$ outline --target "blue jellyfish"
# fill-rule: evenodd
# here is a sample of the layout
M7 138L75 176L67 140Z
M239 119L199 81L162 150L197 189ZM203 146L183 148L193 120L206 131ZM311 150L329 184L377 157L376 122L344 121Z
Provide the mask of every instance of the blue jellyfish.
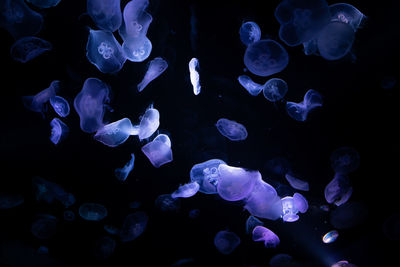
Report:
M62 0L27 0L27 2L28 2L36 6L36 7L43 8L48 8L57 6L61 1Z
M256 96L263 90L264 86L253 81L249 76L245 75L242 75L238 77L239 84L240 83L252 96Z
M193 209L189 211L189 218L194 219L198 218L200 215L200 210L198 209Z
M284 157L276 157L267 161L266 165L265 165L267 170L268 170L269 175L285 176L291 169L291 166L288 160Z
M140 236L144 231L146 228L148 220L148 217L146 213L141 211L137 211L139 212L132 213L126 216L125 221L124 219L123 225L119 233L120 240L123 242L128 242L133 240Z
M15 60L20 62L25 63L37 57L47 51L51 51L53 47L51 43L47 41L37 37L30 36L28 37L24 37L16 41L12 46L10 50L11 57Z
M246 139L248 134L246 129L245 126L235 121L224 118L222 118L217 121L216 126L218 130L221 134L227 138L232 141L239 141L244 140Z
M141 92L148 84L159 76L167 69L168 65L168 64L165 60L160 57L156 57L148 63L148 68L142 80L137 86L138 91Z
M114 173L117 179L120 181L124 182L127 178L129 174L132 170L134 167L135 156L132 152L131 154L131 158L130 160L124 167L115 169Z
M288 88L287 84L284 80L276 78L272 78L266 82L263 88L263 93L265 98L271 102L275 102L282 99L286 94L288 90Z
M142 140L150 137L158 128L160 124L159 120L160 118L160 114L158 110L156 109L151 105L149 108L147 108L143 116L141 116L141 121L140 121L138 134L139 140Z
M166 212L178 212L180 208L181 203L179 198L171 198L173 197L169 194L165 194L158 196L156 200L155 199L155 204L161 211Z
M346 3L337 3L329 6L329 10L331 18L331 21L337 21L342 22L348 24L352 27L354 31L357 31L363 21L366 17L363 13L361 13L358 9L351 5Z
M106 224L105 224L103 228L106 232L112 235L119 235L120 229L119 229L116 227L112 225Z
M218 251L223 254L226 255L231 254L239 245L241 241L239 237L235 233L228 231L219 231L215 236L214 240L214 244Z
M347 202L351 195L352 195L353 189L351 186L349 179L346 175L341 175L343 174L336 173L335 176L331 182L326 185L324 192L325 198L328 203L333 203L338 206L339 206Z
M199 72L198 74L199 66L199 62L197 58L192 58L189 62L189 66L190 80L193 87L193 91L195 95L197 95L201 92L200 77Z
M299 193L294 193L293 197L293 201L294 205L299 212L301 213L305 213L308 209L309 207L308 202L304 196Z
M48 247L44 246L40 246L37 251L38 254L48 254L49 250Z
M122 48L128 60L132 62L142 62L148 58L152 50L152 45L151 41L146 37L148 36L142 36L144 37L136 38L130 38L124 41L123 45L122 43Z
M34 188L36 199L39 201L44 201L48 203L52 203L55 199L59 201L67 208L73 205L76 201L74 195L65 191L61 186L55 183L46 180L40 177L32 177L32 184Z
M42 113L47 110L45 105L51 98L55 96L60 87L60 83L58 80L54 80L56 81L51 82L50 86L33 96L25 96L22 98L24 106L30 110L35 112L39 112Z
M107 208L102 205L97 203L83 203L79 208L79 215L84 219L90 221L99 221L105 218L108 214Z
M122 14L120 4L120 0L87 0L87 10L89 15L95 23L97 27L105 31L113 32L117 30L121 26L122 20Z
M141 202L137 201L133 201L129 203L129 207L132 209L136 209L140 207L141 206Z
M384 76L380 84L383 89L390 89L394 87L396 85L397 81L396 77L392 76Z
M315 38L303 43L304 50L304 54L307 55L319 55L317 43L317 39Z
M116 244L115 240L108 236L104 236L100 238L99 238L96 243L94 249L94 254L95 258L100 260L104 260L110 257L114 252L116 245Z
M154 140L148 143L142 147L142 151L148 158L154 167L158 168L163 165L172 161L173 157L171 147L171 143L169 138L165 140L159 139L156 137Z
M17 194L0 193L0 209L8 209L16 207L20 205L24 202L24 198L21 195Z
M287 102L286 105L286 109L289 116L297 121L304 121L307 119L308 113L312 110L317 107L321 107L322 105L322 96L316 91L312 89L311 89L306 92L306 93L302 102L298 103L292 102Z
M73 211L69 210L65 210L63 214L64 220L67 221L73 221L75 219L75 215Z
M298 190L305 191L309 191L309 183L306 181L304 181L295 177L288 173L285 176L286 179L293 188Z
M325 234L322 238L323 243L333 243L337 239L339 235L338 231L334 230L332 230Z
M69 132L69 130L68 126L59 119L58 118L54 118L50 123L51 129L51 133L50 140L56 145L62 141L66 138Z
M278 246L280 242L280 240L278 236L273 232L267 228L263 226L256 226L253 230L252 234L253 236L253 241L260 241L264 242L265 247L270 248L274 248Z
M246 221L246 232L247 234L251 234L253 230L256 226L262 226L265 224L254 216L252 215L250 215Z
M354 148L348 147L341 147L332 152L332 153L330 157L331 165L332 169L337 173L344 174L348 174L356 170L359 166L360 162L360 158L359 154Z
M244 45L248 46L250 44L260 40L261 36L261 31L259 27L255 22L249 21L250 22L246 22L241 25L239 33L240 35L240 39Z
M171 194L171 197L174 198L188 198L193 196L198 192L200 187L198 183L196 182L191 182L181 186L175 191Z
M67 101L63 98L59 96L54 96L50 98L50 103L56 113L61 117L65 117L69 115L70 111L70 107Z
M47 214L38 214L35 219L31 226L31 231L33 235L37 238L42 239L48 239L54 236L56 232L57 218L51 215Z
M291 266L293 258L290 255L281 253L282 254L278 254L272 257L269 262L270 267L276 267Z
M130 120L128 118L124 118L117 121L103 126L97 130L96 134L94 135L94 139L110 147L115 147L125 142L134 131L135 131Z
M145 11L149 4L149 0L133 0L128 2L124 8L123 15L123 22L119 30L119 33L123 40L126 41L130 39L140 39L146 36L149 27L152 21L152 17L149 13Z
M218 168L220 164L226 164L225 162L219 159L213 159L196 164L191 168L190 175L191 181L199 184L199 191L206 194L217 194L217 186L219 178L219 173Z

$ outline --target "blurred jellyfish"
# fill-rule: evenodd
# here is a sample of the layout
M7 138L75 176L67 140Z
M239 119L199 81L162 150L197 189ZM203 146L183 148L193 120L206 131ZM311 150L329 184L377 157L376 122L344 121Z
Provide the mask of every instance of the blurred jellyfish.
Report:
M331 243L335 242L339 235L338 231L334 230L327 232L322 238L322 241L325 243Z
M338 229L348 229L358 225L362 223L366 219L367 215L367 210L364 204L357 202L348 202L338 207L330 213L330 222L332 226Z
M239 33L240 35L240 39L244 45L248 46L250 44L260 40L261 36L261 31L259 27L255 22L249 21L250 22L246 22L241 25Z
M191 182L180 186L176 191L174 191L171 195L172 198L188 198L194 196L199 190L200 185L196 182Z
M256 96L263 90L264 87L265 86L254 82L249 76L245 75L242 75L238 77L239 84L240 83L251 95Z
M289 116L297 121L304 121L307 119L308 113L312 110L317 107L321 107L322 105L322 96L316 91L312 89L311 89L306 92L306 93L302 102L298 103L292 102L287 102L286 105L287 112Z
M74 106L80 118L80 126L83 131L88 133L92 133L96 132L99 128L103 126L103 120L104 114L105 104L109 102L109 87L104 83L100 80L96 78L88 78L85 82L81 91L74 99Z
M136 209L140 207L141 205L142 204L138 201L133 201L129 203L129 207L132 209Z
M400 215L399 213L395 213L391 215L384 221L383 228L383 232L386 237L391 240L400 240Z
M122 48L128 60L132 61L133 62L141 62L147 59L149 56L152 50L152 44L150 40L145 36L144 36L140 38L131 38L127 40L122 44Z
M341 147L332 152L332 153L330 157L331 165L332 169L337 173L344 174L348 174L354 171L359 167L360 161L360 156L358 152L353 148L349 147Z
M106 232L112 235L119 235L120 231L121 230L116 227L112 225L106 224L105 224L103 228Z
M263 241L266 248L274 248L278 246L280 242L280 240L278 236L273 232L267 228L263 226L256 226L253 230L252 235L253 233L253 241Z
M159 76L167 69L168 65L168 64L165 60L160 57L157 57L150 61L148 65L148 68L143 79L137 86L139 92L141 92L148 84Z
M139 212L132 213L126 216L125 221L124 219L123 225L119 233L120 239L123 242L128 242L133 240L140 236L144 231L146 228L148 220L148 217L146 213L141 211L137 211Z
M288 196L281 199L282 207L283 208L282 213L282 217L283 221L288 222L294 222L298 220L299 218L298 214L297 216L298 210L294 202L293 197Z
M337 262L330 266L333 267L357 267L356 265L352 264L345 260L340 260L342 261Z
M384 89L390 89L394 87L396 85L397 81L396 77L392 76L384 76L382 80L380 86Z
M138 134L139 140L142 140L150 137L158 128L160 124L159 120L160 118L160 114L158 110L156 109L151 105L145 112L140 121L139 130Z
M246 221L246 232L247 234L251 234L253 230L256 226L263 226L264 224L264 223L252 215L250 215Z
M68 134L69 130L68 126L60 120L58 118L54 118L50 123L51 129L51 134L50 139L53 143L57 145L60 142L65 139Z
M189 264L194 263L194 259L190 258L184 258L182 259L181 259L175 262L171 265L169 266L171 267L188 266L192 266Z
M61 1L62 0L27 0L27 2L28 2L36 6L36 7L43 8L48 8L57 6Z
M246 50L244 57L244 63L248 70L252 73L259 76L267 76L272 75L281 71L287 67L289 60L289 56L285 48L275 41L268 39L266 40L260 40L249 45Z
M79 213L82 218L89 221L99 221L103 219L108 215L108 211L107 210L103 205L95 203L83 203L79 208Z
M278 254L272 257L269 262L270 267L288 267L292 265L293 259L291 255L280 253L282 254Z
M47 41L37 37L30 36L28 37L24 37L16 41L12 46L10 52L11 56L13 59L22 63L25 63L39 56L45 52L52 50L52 44Z
M127 178L129 174L132 170L134 167L135 156L132 152L131 154L131 158L130 160L124 167L115 169L114 173L117 179L120 181L124 182Z
M275 102L282 99L286 94L288 90L288 88L287 84L284 80L276 78L272 78L266 82L263 88L263 94L266 99L272 102Z
M131 121L127 117L117 121L103 126L97 130L96 134L94 135L94 139L110 147L115 147L125 142L134 131Z
M317 40L316 39L312 39L304 43L303 44L304 50L304 54L307 55L319 55L317 44Z
M325 198L328 203L333 203L337 206L339 206L347 202L351 195L352 195L353 189L351 186L349 179L346 175L341 175L343 174L336 173L335 176L331 182L326 185L324 192Z
M178 212L180 208L180 199L178 198L171 198L173 197L169 194L165 194L157 197L155 204L161 211L166 212Z
M193 91L195 95L197 95L199 94L201 90L200 81L200 77L198 72L199 66L199 62L197 58L192 58L189 63L190 80L193 87Z
M64 220L67 221L73 221L75 219L75 215L73 211L69 210L65 210L63 214Z
M53 216L48 214L41 214L37 215L34 221L31 226L31 231L33 235L37 238L42 239L48 239L54 236L56 232L56 228L57 220L58 219Z
M102 260L109 258L114 252L116 245L116 244L115 240L110 237L106 236L102 236L104 237L99 238L96 243L94 249L94 255L97 259Z
M282 157L276 157L267 161L266 165L265 165L269 175L274 175L279 176L279 178L286 175L291 169L291 166L289 162L286 158Z
M246 139L248 134L246 129L245 126L235 121L224 118L222 118L217 121L216 126L218 130L221 134L227 138L232 141L239 141L244 140Z
M295 206L298 210L301 213L305 213L308 209L309 207L308 202L305 198L304 196L299 193L294 193L293 197L293 201Z
M122 16L120 4L120 0L87 0L87 10L89 15L93 20L95 22L96 26L103 30L113 32L117 30L121 26L122 20Z
M153 141L148 143L142 147L142 151L148 158L154 167L158 168L163 165L173 160L173 157L171 147L171 143L169 139L169 138L164 142L159 139L156 137Z
M70 107L67 101L63 98L59 96L54 96L50 98L50 103L56 113L61 117L65 117L69 115L70 111Z
M149 27L152 21L152 17L149 13L145 11L149 4L149 0L133 0L128 2L124 8L123 13L123 22L119 30L120 35L124 41L131 39L139 39L144 37L147 33Z
M239 245L241 241L239 237L234 233L229 231L219 231L215 236L214 240L214 244L218 251L223 254L226 255L231 254Z
M200 210L198 209L193 209L189 211L189 218L194 219L198 218L200 215Z
M17 194L0 193L0 210L3 209L8 209L16 207L20 205L24 202L24 198L21 195Z
M218 168L220 164L226 164L225 162L219 159L213 159L197 164L193 166L190 172L191 181L199 184L199 191L206 194L217 194L217 186L219 177L219 173Z
M327 212L330 211L329 205L323 204L324 205L320 205L320 210Z
M37 251L38 254L48 254L49 250L48 247L44 246L40 246Z
M293 188L299 190L305 191L309 191L309 185L307 181L304 181L297 178L293 176L288 173L284 175L286 179Z
M90 29L89 36L86 48L86 55L90 63L94 65L103 73L115 73L119 71L123 66L126 60L126 57L123 51L121 46L115 38L112 33L100 30L94 30Z
M359 11L358 9L351 5L346 3L337 3L329 6L329 9L331 17L331 21L337 21L349 24L353 29L355 32L359 28L363 20L366 18L364 14Z
M73 194L67 192L59 185L55 183L46 180L40 177L32 177L32 184L34 188L36 199L39 201L44 201L50 204L55 200L59 201L67 208L73 205L76 200Z
M32 111L37 112L44 113L42 112L46 111L45 103L49 101L51 98L55 96L57 92L60 88L60 82L57 80L53 81L52 81L49 87L45 89L33 96L23 96L22 99L25 107Z

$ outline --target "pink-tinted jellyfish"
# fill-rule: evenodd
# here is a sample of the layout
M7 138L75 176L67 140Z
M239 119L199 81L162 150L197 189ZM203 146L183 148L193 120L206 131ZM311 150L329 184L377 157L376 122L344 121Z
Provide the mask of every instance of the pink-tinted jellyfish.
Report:
M293 198L294 204L299 212L301 213L305 213L308 209L309 207L308 202L304 196L299 193L294 193Z
M253 230L253 234L252 232L253 237L253 241L259 241L264 242L265 247L270 248L274 248L278 246L280 242L280 240L278 236L273 232L267 228L263 226L256 226Z
M120 4L120 0L87 0L87 10L89 15L95 23L97 27L103 30L113 32L120 28L122 21L122 14Z
M339 261L335 263L332 265L330 266L333 267L357 267L357 265L352 264L345 260L340 260L342 261Z
M239 245L241 241L239 237L234 233L229 231L219 231L216 235L214 239L214 244L218 251L223 254L227 255L232 253Z
M298 220L299 218L298 214L297 216L298 210L295 204L294 203L293 197L288 196L281 199L282 205L282 217L283 221L288 222L294 222Z
M264 224L264 223L252 215L250 215L246 221L246 232L247 234L251 234L253 230L256 226L263 226Z
M335 205L339 206L347 202L351 196L353 191L353 189L351 186L349 178L345 175L340 174L336 173L335 176L331 182L326 185L324 192L325 198L328 203L335 203Z
M172 161L173 157L171 147L171 143L169 138L165 139L157 138L157 136L154 140L148 143L142 147L142 151L147 157L150 161L154 167L158 168L163 165Z
M53 46L50 42L37 37L30 36L28 37L24 37L16 41L12 46L10 50L10 54L13 59L22 63L25 63L37 57L47 51L52 50Z
M218 170L219 164L226 164L225 162L219 159L211 159L201 163L195 164L192 168L190 172L190 177L192 182L197 182L199 185L199 191L206 194L217 194L217 186L220 175Z

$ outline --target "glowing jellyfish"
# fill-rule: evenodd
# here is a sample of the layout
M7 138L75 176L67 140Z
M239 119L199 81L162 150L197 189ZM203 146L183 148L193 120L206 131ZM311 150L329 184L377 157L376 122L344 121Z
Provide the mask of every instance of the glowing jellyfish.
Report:
M94 139L110 147L115 147L125 142L134 131L131 121L127 117L117 121L103 126L97 130L96 134L94 135Z
M324 192L325 198L328 203L333 203L337 206L339 206L347 202L351 195L352 195L353 189L351 186L349 178L345 175L340 174L336 172L335 176L331 182L326 185Z
M337 173L344 174L348 174L354 171L359 167L360 161L360 156L358 152L353 148L349 147L341 147L332 152L332 153L330 157L331 165L332 169Z
M105 218L108 214L107 208L103 206L103 205L95 203L83 203L79 208L79 215L84 219L90 221L99 221Z
M47 214L38 214L35 219L31 226L31 232L36 238L43 239L48 239L54 236L56 232L57 218L51 215Z
M298 214L297 216L298 211L296 206L295 205L293 198L288 196L281 199L282 207L282 217L283 221L288 222L294 222L298 220L299 218Z
M348 229L356 226L362 223L366 219L367 215L367 209L363 203L359 202L348 202L338 207L330 213L330 224L337 229Z
M138 134L139 140L142 140L150 137L158 128L160 124L159 119L160 121L160 114L158 110L156 109L151 105L145 112L141 119L139 127L139 131Z
M272 257L269 262L270 267L278 267L291 266L293 259L291 255L280 253L282 254L278 254Z
M239 84L240 83L251 95L256 96L263 90L264 86L253 81L249 76L245 75L242 75L238 77Z
M332 243L336 241L336 240L339 236L339 235L338 231L334 230L327 232L322 238L322 241L325 243Z
M215 236L214 240L214 244L218 251L223 254L226 255L231 254L239 245L241 241L239 237L234 233L229 231L219 231Z
M32 111L37 112L43 113L46 109L45 105L50 99L51 98L55 96L60 87L60 83L58 80L54 80L56 81L51 82L50 86L33 96L26 96L22 97L23 102L25 107Z
M246 221L246 232L247 234L251 234L253 230L256 226L263 226L264 224L264 223L255 217L251 215L250 215Z
M260 241L264 242L265 247L270 248L274 248L278 246L280 242L280 240L278 236L273 232L267 228L263 226L256 226L253 230L252 234L253 236L253 241Z
M27 2L28 2L36 6L36 7L43 8L48 8L57 6L61 1L62 0L27 0Z
M17 194L0 193L0 210L3 209L8 209L16 207L20 205L24 202L24 198L21 195Z
M289 60L289 56L287 52L283 46L273 40L268 39L266 40L260 40L249 45L246 50L244 57L244 63L248 70L252 73L259 76L267 76L272 75L281 71L287 67Z
M188 198L194 196L199 190L200 185L196 182L192 182L179 186L179 188L171 194L171 197L174 198Z
M216 126L218 130L221 134L227 138L232 141L239 141L244 140L246 139L248 134L246 129L245 126L235 121L224 118L222 118L217 121Z
M104 114L105 104L109 102L109 87L104 83L100 80L95 78L88 78L85 82L81 91L74 99L74 106L80 118L80 126L83 131L89 133L93 133L103 126L103 120Z
M148 158L154 167L158 168L163 165L173 160L173 157L171 147L171 143L169 138L165 140L161 139L157 139L157 136L154 140L148 143L142 147L142 151Z
M353 29L355 31L359 28L362 22L365 18L365 15L358 10L358 9L351 5L346 3L337 3L329 6L329 9L331 17L331 21L337 21L349 24Z
M39 56L45 52L52 50L52 44L47 41L37 37L29 36L31 37L24 37L16 41L12 46L10 50L11 57L15 60L20 62L25 63Z
M189 63L190 80L193 87L193 91L195 95L197 95L201 92L200 77L198 72L199 68L199 62L197 58L192 58Z
M87 44L86 49L86 55L90 63L94 65L103 73L115 73L119 71L123 66L126 60L126 57L123 51L121 46L115 38L112 33L100 30L90 30Z
M112 225L106 224L105 224L103 228L106 232L112 235L118 235L120 231L121 230L116 227Z
M305 198L304 196L299 193L294 193L293 197L293 201L295 206L298 210L301 213L305 213L308 209L309 207L308 202Z
M0 3L0 27L5 29L17 40L22 37L29 36L33 36L37 34L41 30L43 23L43 18L41 14L34 11L22 0L2 0Z
M173 197L169 194L165 194L157 197L155 204L161 211L166 212L178 212L180 208L180 199L178 198L171 198Z
M129 174L132 170L134 167L135 156L132 152L131 154L131 158L130 160L124 167L115 169L114 173L116 177L119 181L125 181Z
M261 31L259 27L255 22L249 21L250 22L246 22L241 25L239 33L240 35L240 39L244 45L245 44L246 46L250 45L250 44L260 40L261 36Z
M266 82L263 88L263 94L266 99L272 102L275 102L282 99L286 94L288 90L288 88L287 84L284 80L276 78L272 78Z
M89 15L93 20L95 22L96 26L103 30L113 32L117 30L121 26L122 20L122 16L120 4L120 0L87 0L87 10Z
M56 113L61 117L65 117L69 115L70 111L70 107L67 101L63 98L59 96L54 96L50 98L50 103Z
M128 242L133 240L140 236L144 231L146 228L148 220L148 217L146 213L141 211L137 211L139 212L132 213L126 216L125 221L124 219L123 225L119 233L120 240L123 242Z
M94 255L96 259L103 260L109 258L114 252L116 245L116 244L115 240L110 237L106 236L102 236L104 237L99 238L96 243L94 249Z
M306 120L309 113L309 112L317 107L321 107L322 105L322 96L316 91L312 89L311 89L306 92L306 93L302 102L298 103L292 102L287 102L286 105L286 109L289 116L297 121L304 121Z
M285 178L294 189L305 191L309 191L309 185L307 181L304 181L293 176L288 173L286 175L285 173Z
M160 57L157 57L150 61L148 65L148 68L143 79L137 86L139 92L141 92L148 84L159 76L167 69L168 65L168 64L165 60Z
M63 214L64 220L67 221L73 221L75 219L75 215L73 211L69 210L65 210Z
M48 203L52 203L55 199L59 201L67 208L73 205L76 200L73 194L67 192L59 185L55 183L46 180L40 177L32 177L32 184L34 188L36 199L39 201L44 201Z
M194 219L198 218L200 215L200 210L198 209L193 209L189 211L189 218Z
M199 191L206 194L217 194L217 186L219 177L219 173L218 168L220 164L226 164L225 162L219 159L213 159L196 164L191 168L190 175L191 181L199 184Z
M124 8L123 15L123 22L118 32L125 42L130 39L139 39L146 36L149 27L152 21L152 16L145 11L149 4L149 0L133 0L128 2Z
M65 139L68 134L69 130L68 126L59 119L58 118L54 118L50 123L51 128L51 132L50 139L54 144L58 144L60 142Z
M122 44L122 48L128 60L134 62L141 62L147 59L149 56L152 50L152 44L150 40L145 36L144 36L140 38L131 38L127 40Z
M400 215L399 213L395 213L391 215L384 221L383 228L383 232L386 237L391 240L400 240Z
M357 267L357 265L352 264L345 260L340 260L342 261L337 262L330 266L333 267Z

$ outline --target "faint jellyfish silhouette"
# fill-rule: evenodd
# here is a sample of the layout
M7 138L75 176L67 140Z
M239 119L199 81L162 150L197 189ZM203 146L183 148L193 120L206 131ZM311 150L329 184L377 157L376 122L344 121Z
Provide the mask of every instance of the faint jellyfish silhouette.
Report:
M129 207L132 209L136 209L140 207L141 206L141 202L137 201L133 201L129 203Z
M42 239L47 239L51 238L55 235L56 231L56 227L57 221L56 217L53 216L48 214L38 214L32 224L31 229L32 234L37 238Z
M190 80L193 87L193 91L195 95L197 95L201 92L200 77L198 72L199 66L199 62L197 58L192 58L189 63Z
M22 63L25 63L39 56L45 52L52 50L53 47L51 43L47 41L37 37L30 36L28 37L24 37L18 40L11 46L10 53L13 59Z
M54 96L50 98L50 103L56 113L61 117L65 117L69 115L70 111L70 107L67 101L63 98L59 96Z
M270 267L287 267L291 266L293 259L291 255L280 253L282 254L278 254L272 257L269 262Z
M338 207L330 213L330 222L332 226L338 229L348 229L356 226L362 223L366 219L367 215L367 209L363 203L357 202L348 202Z
M146 72L143 79L142 80L137 86L139 92L141 92L148 84L159 76L167 69L168 65L168 64L165 60L160 57L155 58L149 62L147 71Z
M124 219L123 225L119 233L120 240L123 242L128 242L133 240L140 236L144 231L146 228L148 220L148 217L146 213L141 211L137 211L139 212L132 213L126 216L125 221Z
M36 112L44 113L47 109L45 105L50 99L51 98L55 96L57 92L60 88L60 82L57 80L53 80L55 81L52 81L49 87L41 91L35 95L33 96L23 96L22 98L24 106L30 110Z
M256 226L253 230L252 235L253 233L253 241L260 241L264 242L265 247L270 248L274 248L278 246L280 242L280 240L278 236L273 232L267 228L263 226Z
M148 143L142 147L142 151L150 161L154 167L158 168L163 165L172 161L173 157L171 147L171 143L169 139L162 141L161 139L157 139L157 136L154 140Z
M48 247L44 246L40 246L37 251L38 254L43 254L41 255L45 254L48 254L49 250Z
M353 189L351 186L349 178L345 175L340 174L336 172L335 176L332 181L326 185L324 192L325 198L328 203L333 203L337 206L339 206L347 202L351 196L353 191Z
M103 219L108 215L108 211L107 210L103 205L95 203L83 203L79 208L79 213L82 218L89 221L99 221Z
M190 172L191 181L200 184L199 191L206 194L217 194L217 187L219 176L218 166L221 164L226 164L225 162L219 159L211 159L201 163L195 164L192 168Z
M158 196L155 202L155 204L161 211L166 212L178 212L180 208L180 199L178 198L172 198L170 194L165 194Z
M103 227L104 230L108 233L112 235L119 235L120 231L121 230L116 227L112 225L107 224L106 223Z
M264 86L253 81L249 76L245 75L242 75L238 77L239 84L240 83L251 95L256 96L263 90Z
M317 107L321 107L322 105L322 96L316 91L312 89L311 89L306 92L306 93L302 102L298 103L292 102L287 102L286 105L286 109L289 116L297 121L304 121L306 120L309 113L309 112Z
M265 166L267 170L269 175L274 175L279 176L279 178L284 176L291 170L291 166L288 160L284 157L276 157L267 161L266 165Z
M395 213L391 215L385 220L385 221L383 225L383 232L386 237L391 240L400 240L400 213Z
M322 241L325 243L333 243L339 236L339 235L338 231L334 230L327 232L322 238Z
M190 209L188 216L189 214L189 218L194 219L198 218L200 215L200 210L198 209L192 209L191 211Z
M394 87L396 85L397 81L396 77L392 76L384 76L380 84L383 89L390 89Z
M337 262L330 266L333 267L357 267L357 265L352 264L345 260L340 260L342 261Z
M214 240L214 244L218 251L223 254L226 255L231 254L239 245L241 241L239 237L234 233L229 231L219 231L215 236Z
M87 0L87 10L89 15L95 23L97 27L103 30L113 32L120 28L122 21L122 14L120 4L120 0Z
M171 194L171 197L174 198L188 198L194 196L199 190L200 185L196 182L192 182L179 186L179 188Z
M45 201L50 204L55 200L59 201L67 208L74 204L76 200L73 194L67 192L59 185L55 183L46 180L40 177L32 177L32 184L34 188L36 199L39 201Z
M246 232L247 234L251 234L253 230L256 226L263 226L264 224L264 223L252 215L250 215L246 221Z
M115 169L114 173L116 177L119 181L125 181L129 174L132 170L134 167L134 165L135 157L133 153L131 153L131 158L130 160L124 167Z
M284 80L276 78L272 78L266 82L263 88L263 94L266 99L272 102L275 102L282 99L286 94L288 90L288 88L287 84Z
M94 247L94 251L93 251L95 258L99 260L103 260L109 258L114 252L116 245L116 244L115 240L110 237L106 236L102 236L104 237L99 238L96 243Z
M360 156L358 152L353 148L349 147L341 147L333 151L330 157L331 165L332 169L337 173L343 174L347 174L352 172L356 170L359 166L360 162Z
M73 221L75 219L75 215L73 211L69 210L65 210L63 214L64 220L67 221Z
M185 258L181 259L175 262L171 265L169 266L172 267L187 266L191 266L192 263L194 263L194 259L190 258Z
M54 118L50 123L51 129L51 133L50 140L56 145L62 141L66 138L69 132L69 130L68 126L59 119L58 118Z
M20 205L24 202L24 197L18 194L0 193L0 209L8 209L16 207Z
M57 6L61 1L62 0L27 0L27 2L28 2L36 6L36 7L43 8L48 8Z
M309 183L306 181L304 181L295 177L288 173L286 173L285 176L286 179L293 188L298 190L305 191L309 191Z
M128 139L131 134L135 132L131 122L127 117L122 119L114 122L103 126L97 130L96 134L94 135L94 139L110 147L115 147L123 143Z
M246 139L248 134L246 129L245 126L235 121L224 118L222 118L217 121L216 126L218 130L221 134L227 138L232 141L239 141L244 140Z

